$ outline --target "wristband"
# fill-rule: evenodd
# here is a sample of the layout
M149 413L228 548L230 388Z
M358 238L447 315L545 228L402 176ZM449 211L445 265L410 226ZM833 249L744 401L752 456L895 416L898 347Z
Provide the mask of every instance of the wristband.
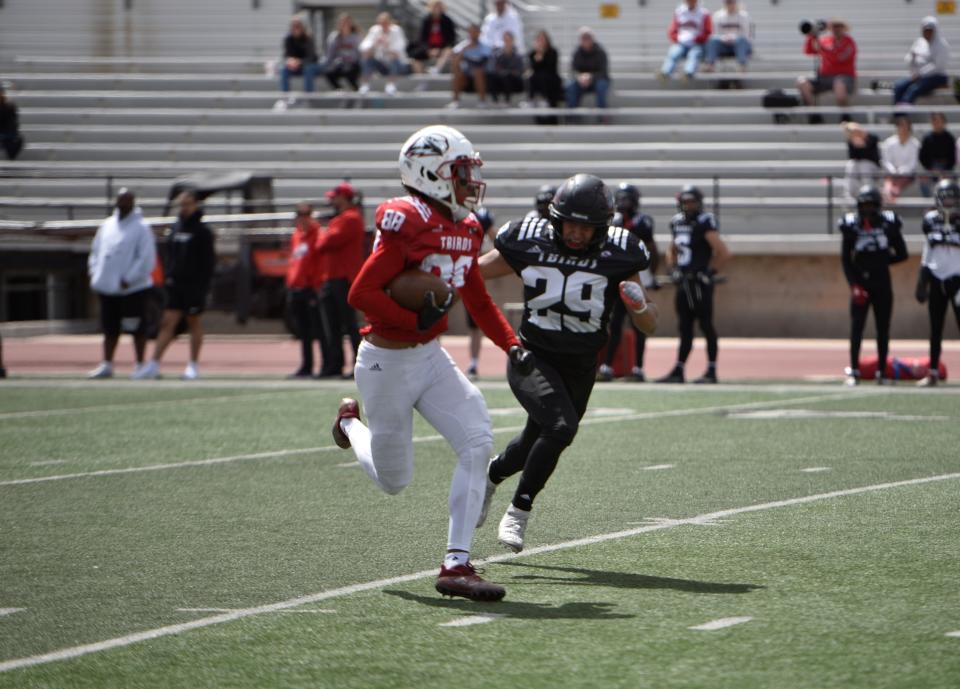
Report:
M634 310L633 313L637 315L640 315L644 313L648 310L649 306L649 302L645 302L643 308L638 310Z

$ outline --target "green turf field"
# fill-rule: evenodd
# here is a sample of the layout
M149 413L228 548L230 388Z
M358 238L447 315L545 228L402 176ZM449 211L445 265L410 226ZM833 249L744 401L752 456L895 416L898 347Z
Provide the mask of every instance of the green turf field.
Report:
M226 380L206 384L64 384L24 381L0 386L0 688L315 687L341 689L449 687L558 688L956 688L960 681L960 389L721 386L715 388L600 385L594 393L591 412L538 502L527 532L528 550L516 557L497 546L495 529L516 481L504 483L475 545L474 560L487 560L485 576L507 587L507 600L495 605L442 599L432 589L446 537L446 499L453 463L451 452L418 417L415 482L398 497L381 494L329 435L333 411L351 385L281 385ZM509 391L501 383L484 386L501 448L524 421Z

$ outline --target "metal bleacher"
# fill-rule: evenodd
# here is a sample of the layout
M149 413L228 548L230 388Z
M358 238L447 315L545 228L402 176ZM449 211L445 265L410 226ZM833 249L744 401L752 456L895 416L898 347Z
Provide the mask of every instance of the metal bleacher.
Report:
M828 97L818 109L829 124L808 126L805 107L793 110L788 124L777 124L759 102L767 88L792 89L796 75L811 73L813 61L802 55L798 19L837 15L847 17L860 48L860 89L849 112L882 138L890 133L890 91L869 88L873 80L889 82L904 75L903 55L919 31L920 7L904 0L756 1L748 5L756 25L756 53L748 74L703 74L692 84L660 84L654 74L667 47L666 28L674 0L622 3L618 19L600 19L598 4L562 0L522 5L528 41L539 28L546 28L555 39L566 67L579 25L590 24L610 54L614 91L610 110L581 109L561 114L561 125L535 125L534 116L548 112L522 107L478 109L468 95L460 110L449 110L449 76L413 76L402 81L395 99L375 91L364 100L331 92L321 79L316 94L283 111L272 109L281 94L268 64L276 60L292 3L284 0L237 3L224 0L190 4L184 0L115 2L34 0L0 5L0 74L20 108L26 148L18 161L0 163L0 219L23 221L100 218L105 214L105 183L133 185L147 213L158 213L174 176L204 170L258 170L274 175L279 210L303 198L317 198L343 178L350 178L365 194L368 212L381 200L399 192L396 167L397 147L414 129L435 122L461 127L484 155L489 208L499 221L528 210L537 187L581 171L593 172L612 182L635 180L643 190L645 207L663 225L674 206L674 194L686 181L701 184L720 212L725 231L741 233L824 233L843 200L841 180L846 153L837 110ZM921 137L930 110L942 110L956 123L960 110L950 93L926 99L912 112ZM926 203L914 188L900 202L910 232ZM942 16L942 32L960 51L960 19ZM720 80L742 77L743 89L718 89ZM458 2L459 17L467 16L470 3ZM56 14L56 22L40 21L46 11Z

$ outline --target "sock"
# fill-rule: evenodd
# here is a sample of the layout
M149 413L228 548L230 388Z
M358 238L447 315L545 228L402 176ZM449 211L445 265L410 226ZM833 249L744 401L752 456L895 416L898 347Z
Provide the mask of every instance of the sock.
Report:
M683 372L685 368L685 362L677 361L674 368L675 371Z
M478 359L474 357L473 356L470 360L469 368L476 370L478 366Z
M379 485L379 477L372 460L371 439L371 434L369 430L358 418L348 418L341 421L340 426L351 442L351 448L361 466L370 478Z
M708 362L707 368L707 372L711 374L715 374L716 372L716 362Z
M515 496L508 510L517 510L528 513L532 510L532 497L528 494L525 493L520 495Z
M443 562L443 566L448 569L467 564L469 560L469 553L461 551L447 552Z

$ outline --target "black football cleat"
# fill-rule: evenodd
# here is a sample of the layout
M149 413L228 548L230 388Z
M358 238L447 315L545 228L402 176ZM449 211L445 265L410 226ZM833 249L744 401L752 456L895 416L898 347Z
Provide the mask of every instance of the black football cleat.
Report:
M435 585L436 590L444 596L461 597L480 602L497 602L504 598L506 592L503 587L486 581L478 575L471 563L449 568L442 566Z
M683 370L679 368L674 368L669 374L656 380L655 383L683 383L685 382Z
M696 384L717 384L718 380L715 372L708 370L700 377L693 381Z
M338 447L345 449L349 449L351 445L349 438L343 430L340 425L341 420L349 418L360 419L360 412L358 403L355 399L349 398L345 398L341 401L332 431L333 438Z

